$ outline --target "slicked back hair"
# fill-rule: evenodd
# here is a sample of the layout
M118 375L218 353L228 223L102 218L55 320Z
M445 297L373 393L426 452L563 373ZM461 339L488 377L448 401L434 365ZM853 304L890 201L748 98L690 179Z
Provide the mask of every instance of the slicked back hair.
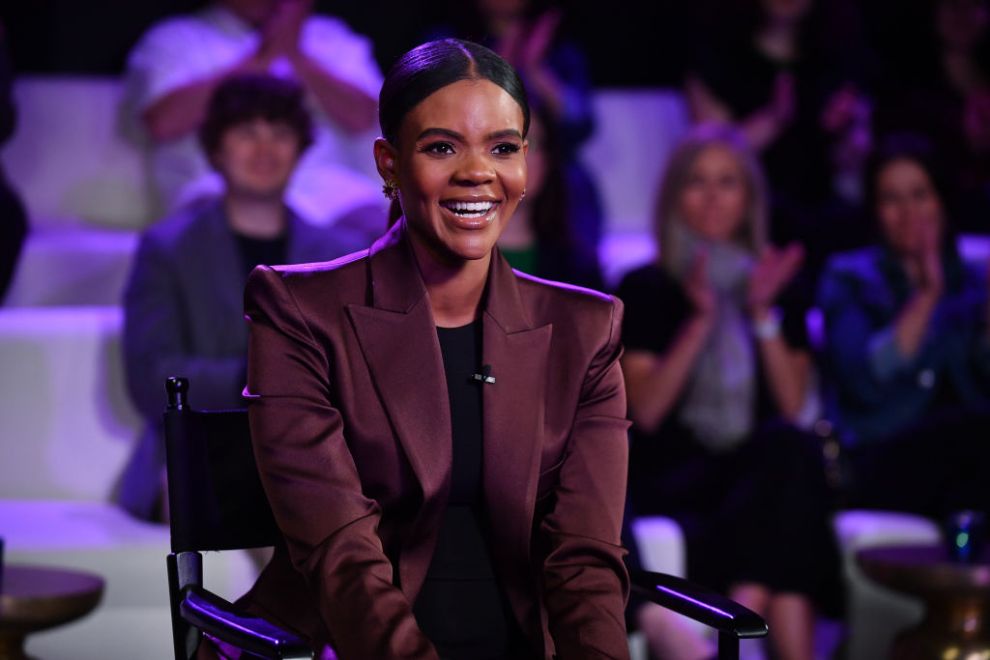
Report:
M523 136L529 131L530 111L524 86L514 68L495 52L477 43L455 39L443 39L425 43L407 52L396 61L386 76L379 97L379 120L383 137L395 146L403 119L418 104L436 91L461 80L488 80L504 90L519 104L524 117Z

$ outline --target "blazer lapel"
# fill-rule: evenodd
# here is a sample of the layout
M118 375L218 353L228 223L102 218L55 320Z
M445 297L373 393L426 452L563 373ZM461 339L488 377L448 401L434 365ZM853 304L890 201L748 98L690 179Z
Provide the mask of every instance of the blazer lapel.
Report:
M491 368L496 383L484 386L483 402L484 416L483 484L485 500L493 529L500 530L499 541L492 547L497 559L504 567L508 557L529 557L530 539L541 455L545 408L546 375L552 331L552 325L532 328L522 306L515 276L497 250L493 255L483 330L483 359Z
M399 223L372 247L370 260L372 301L370 306L349 305L348 312L364 357L390 420L422 488L425 502L446 502L452 457L451 424L448 397L440 348L425 289L412 254L402 237Z

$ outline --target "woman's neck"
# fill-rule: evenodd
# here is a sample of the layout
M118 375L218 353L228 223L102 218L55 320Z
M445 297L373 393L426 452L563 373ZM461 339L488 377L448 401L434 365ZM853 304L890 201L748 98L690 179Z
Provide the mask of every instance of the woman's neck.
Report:
M459 327L472 323L478 316L491 262L491 253L481 259L460 261L453 263L442 260L431 250L414 238L412 242L413 250L422 277L426 287L435 323L440 327Z
M273 198L253 198L229 193L224 200L224 207L228 224L234 232L254 239L273 239L283 234L287 225L287 212L281 197Z

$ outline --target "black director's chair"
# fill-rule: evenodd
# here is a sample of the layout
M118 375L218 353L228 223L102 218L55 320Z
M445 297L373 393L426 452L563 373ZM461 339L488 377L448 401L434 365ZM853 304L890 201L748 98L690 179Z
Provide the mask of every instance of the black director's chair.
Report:
M186 399L189 387L187 379L174 377L167 379L168 405L164 415L172 550L167 559L174 651L177 660L188 660L195 657L204 633L261 658L313 658L313 652L300 637L267 621L238 611L232 604L203 588L202 552L274 546L279 534L257 473L245 410L211 411L191 410ZM633 575L633 588L646 598L719 631L719 659L738 659L739 639L767 635L765 622L755 613L722 596L675 577L658 573L640 572Z

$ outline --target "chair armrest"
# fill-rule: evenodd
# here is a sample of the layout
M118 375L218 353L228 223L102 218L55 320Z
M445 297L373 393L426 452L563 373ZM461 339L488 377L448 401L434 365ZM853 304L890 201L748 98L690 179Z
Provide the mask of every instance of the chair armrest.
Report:
M766 623L760 616L726 597L683 579L664 574L644 571L634 571L631 576L633 589L646 598L664 607L726 634L739 638L750 638L766 636L768 629Z
M181 616L184 620L202 632L256 655L266 658L313 658L313 652L301 638L264 619L237 612L232 604L204 589L197 587L188 587L180 607Z

